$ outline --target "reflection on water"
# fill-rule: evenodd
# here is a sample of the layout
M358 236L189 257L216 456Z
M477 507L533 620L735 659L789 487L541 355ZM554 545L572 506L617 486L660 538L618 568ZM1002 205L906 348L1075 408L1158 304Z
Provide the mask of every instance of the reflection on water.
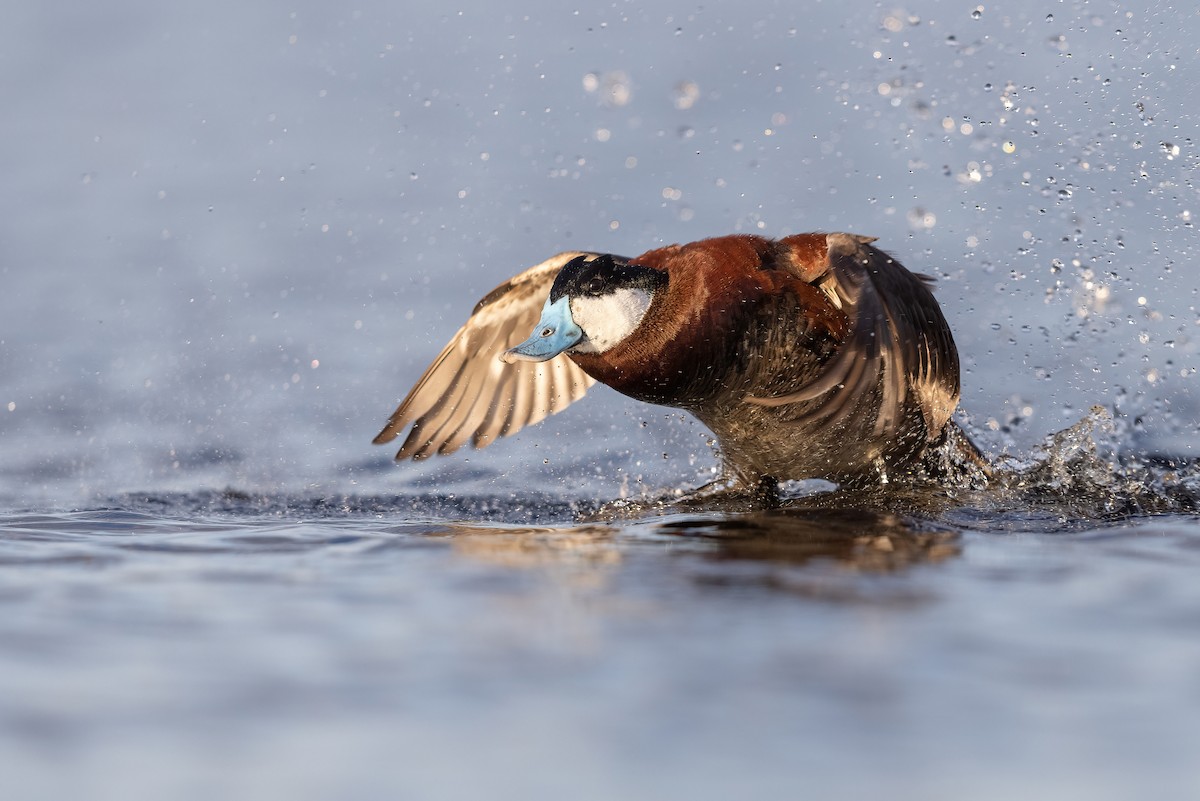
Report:
M842 567L871 572L888 572L921 562L937 562L958 555L960 548L956 531L921 528L912 521L890 513L853 509L779 509L728 517L687 518L665 521L659 529L671 535L701 537L717 545L715 556L727 559L756 560L799 565L827 558Z
M771 509L736 513L674 514L621 524L550 527L487 527L476 525L446 525L435 534L450 541L454 555L509 573L536 574L568 593L605 594L604 604L616 603L609 595L639 554L654 553L659 561L658 573L644 577L651 582L684 576L693 588L706 591L751 590L841 604L868 604L892 607L928 600L928 592L918 587L859 580L860 576L899 574L919 564L936 564L962 554L962 544L956 531L887 512L864 509Z
M855 576L896 574L916 565L940 563L963 553L959 532L891 513L860 509L773 509L738 513L669 515L634 523L553 527L486 527L472 524L444 526L433 534L449 540L454 555L503 571L533 572L571 593L604 591L621 578L620 572L634 555L652 550L666 560L660 567L664 573L680 572L698 589L755 589L828 602L897 604L925 600L927 593L917 588L859 582Z
M609 527L595 526L553 528L515 528L462 525L446 527L445 533L453 537L453 546L456 553L497 566L519 568L548 566L584 568L589 571L602 569L607 565L613 565L621 561L621 552L615 541L615 531Z

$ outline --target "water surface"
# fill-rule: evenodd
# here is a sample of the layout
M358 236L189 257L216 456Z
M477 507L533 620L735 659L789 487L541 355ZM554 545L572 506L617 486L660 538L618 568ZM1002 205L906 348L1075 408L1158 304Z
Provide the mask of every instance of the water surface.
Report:
M112 508L49 514L8 514L0 522L0 578L3 588L0 724L9 780L33 797L410 797L725 797L732 793L1001 798L1033 787L1062 798L1186 797L1200 789L1191 750L1196 734L1200 528L1193 516L1142 517L1080 528L1030 514L957 524L859 508L795 508L734 514L675 513L617 525L563 523L570 511L541 506L541 523L499 524L488 518L511 507L496 499L475 499L481 514L460 516L437 504L350 497L326 501L169 496L123 499Z

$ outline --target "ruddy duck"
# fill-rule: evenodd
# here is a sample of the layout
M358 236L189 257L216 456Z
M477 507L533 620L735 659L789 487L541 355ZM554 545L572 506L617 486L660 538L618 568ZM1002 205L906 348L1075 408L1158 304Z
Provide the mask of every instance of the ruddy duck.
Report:
M983 470L983 458L951 418L959 399L959 360L951 332L929 288L932 279L912 272L872 245L872 238L842 233L808 233L777 239L738 234L656 249L632 259L592 252L564 252L519 274L487 294L393 414L374 442L387 443L412 424L396 460L452 453L468 441L479 448L567 407L597 380L634 399L688 410L716 434L730 486L748 489L782 480L820 478L838 482L885 482L906 476L938 477L967 463Z

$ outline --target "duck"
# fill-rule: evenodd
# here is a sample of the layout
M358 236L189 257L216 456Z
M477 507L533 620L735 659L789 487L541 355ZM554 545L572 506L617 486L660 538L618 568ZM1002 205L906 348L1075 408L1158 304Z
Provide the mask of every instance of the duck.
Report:
M373 443L390 443L407 430L396 461L453 453L468 443L479 449L567 408L598 382L638 401L680 409L693 415L715 434L725 489L755 491L787 481L821 479L841 485L887 484L901 479L943 481L948 474L986 471L984 456L952 418L960 398L960 360L951 330L932 292L933 278L911 271L874 245L875 238L847 233L801 233L774 239L752 234L734 234L656 248L631 259L604 252L564 251L518 274L486 294L392 414Z

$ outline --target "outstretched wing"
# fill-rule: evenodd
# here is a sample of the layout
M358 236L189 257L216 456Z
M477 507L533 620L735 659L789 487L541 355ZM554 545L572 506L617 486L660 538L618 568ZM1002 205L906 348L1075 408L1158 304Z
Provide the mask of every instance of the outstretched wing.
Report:
M413 425L395 458L401 460L454 452L468 441L479 448L561 410L582 396L594 381L563 354L543 363L519 362L507 364L500 361L500 354L527 338L536 324L555 277L565 264L578 256L597 257L595 253L563 252L515 276L486 295L391 416L373 442L380 445L394 440L408 425Z
M804 419L848 414L876 392L881 400L874 432L878 436L900 425L907 405L916 402L931 437L939 435L957 404L960 390L957 352L948 326L928 286L932 279L909 271L870 244L874 239L850 234L830 234L826 236L828 263L797 265L795 273L820 288L854 320L850 336L819 377L798 392L771 398L751 398L751 402L774 407L821 398L821 404L804 415Z

